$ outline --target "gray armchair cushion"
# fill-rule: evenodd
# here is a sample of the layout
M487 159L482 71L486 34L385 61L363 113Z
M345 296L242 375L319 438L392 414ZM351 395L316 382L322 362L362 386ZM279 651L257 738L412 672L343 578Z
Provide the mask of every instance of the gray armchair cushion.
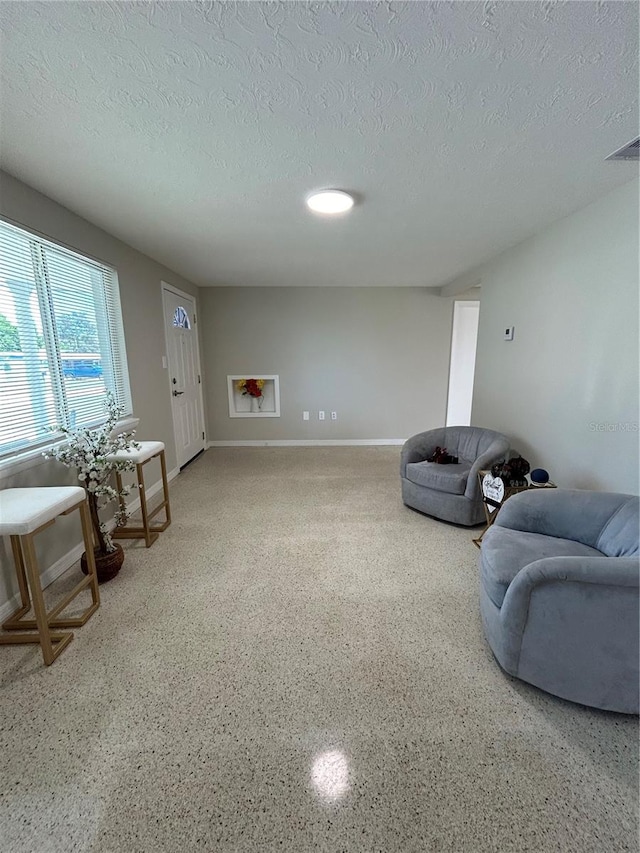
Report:
M444 465L425 461L409 463L406 468L407 479L416 484L447 493L463 495L467 485L467 481L472 463L462 462L455 464Z
M511 497L500 510L495 523L484 538L480 555L480 603L485 635L500 665L509 673L560 697L607 710L637 714L639 709L640 667L640 560L638 556L640 500L637 496L569 490L528 491Z

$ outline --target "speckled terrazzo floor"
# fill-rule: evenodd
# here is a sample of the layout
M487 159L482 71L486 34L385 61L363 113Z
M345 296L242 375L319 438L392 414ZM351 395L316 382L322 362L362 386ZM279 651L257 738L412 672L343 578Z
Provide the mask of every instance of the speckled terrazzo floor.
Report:
M244 448L210 450L172 483L174 523L149 551L131 542L121 575L102 589L102 608L50 669L42 666L37 647L0 648L0 832L2 850L12 853L246 851L364 851L452 851L456 853L569 851L603 853L638 850L637 720L571 705L503 676L483 640L477 602L476 553L469 531L438 523L404 508L399 497L398 448ZM78 574L74 568L58 584L59 591Z

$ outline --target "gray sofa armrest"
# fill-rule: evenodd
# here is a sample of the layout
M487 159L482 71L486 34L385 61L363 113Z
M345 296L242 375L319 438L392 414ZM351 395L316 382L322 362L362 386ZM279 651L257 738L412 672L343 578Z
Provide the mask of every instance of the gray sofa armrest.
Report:
M635 557L565 557L550 557L532 562L519 572L508 588L501 609L501 616L504 622L509 624L510 633L523 633L528 618L530 599L536 588L546 584L566 582L614 587L640 588L640 559Z
M601 533L614 516L629 499L627 495L580 490L552 489L531 489L511 497L501 508L495 521L496 525L526 532L539 533L554 537L576 541L597 548Z
M507 457L510 448L509 443L506 439L497 439L492 442L489 448L474 461L469 474L465 491L465 497L474 500L478 499L480 492L478 481L478 472L485 469L489 469L497 462Z
M400 471L401 477L405 477L407 464L424 461L429 456L433 454L437 446L444 446L444 429L436 429L417 434L408 439L403 446L401 454Z
M519 595L539 584L560 581L624 586L640 588L640 557L608 557L604 555L600 557L570 556L548 557L531 563L519 572L507 591L507 596L513 591Z
M500 629L496 655L507 672L559 696L591 706L628 713L638 713L638 671L640 607L639 584L640 562L637 557L604 557L553 557L533 562L519 572L507 591L499 615Z

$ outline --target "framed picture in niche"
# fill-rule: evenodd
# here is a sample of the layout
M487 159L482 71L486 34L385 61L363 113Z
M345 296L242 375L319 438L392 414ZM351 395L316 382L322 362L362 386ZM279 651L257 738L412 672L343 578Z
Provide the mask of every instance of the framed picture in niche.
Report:
M279 376L254 373L227 375L229 418L270 417L280 417Z

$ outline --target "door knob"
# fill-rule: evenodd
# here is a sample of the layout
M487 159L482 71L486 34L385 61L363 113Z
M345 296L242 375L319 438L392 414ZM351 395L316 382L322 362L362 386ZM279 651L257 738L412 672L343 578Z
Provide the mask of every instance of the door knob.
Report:
M176 397L181 395L185 393L182 391L173 390L173 396L177 396Z

